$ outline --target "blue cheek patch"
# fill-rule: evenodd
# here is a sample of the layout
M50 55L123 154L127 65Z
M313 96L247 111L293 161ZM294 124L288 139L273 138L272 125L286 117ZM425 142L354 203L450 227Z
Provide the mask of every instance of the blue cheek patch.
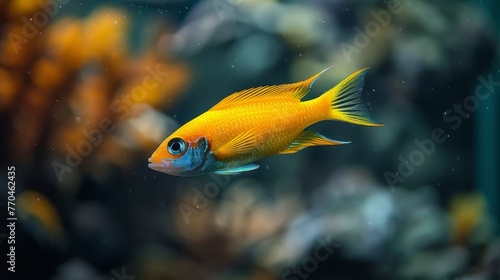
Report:
M190 143L188 146L187 150L183 156L176 160L172 161L173 166L178 169L182 170L182 173L187 174L192 173L196 173L197 169L201 168L206 160L209 145L208 144L208 140L204 137L200 137L195 141L194 145Z

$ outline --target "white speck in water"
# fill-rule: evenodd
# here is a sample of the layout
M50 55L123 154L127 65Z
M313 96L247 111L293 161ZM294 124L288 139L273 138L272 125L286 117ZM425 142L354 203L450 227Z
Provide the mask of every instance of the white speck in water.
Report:
M75 119L76 123L79 124L81 123L81 117L77 116Z
M117 24L119 22L116 20L115 19L114 24Z
M231 68L234 68L236 66L233 64L232 63Z

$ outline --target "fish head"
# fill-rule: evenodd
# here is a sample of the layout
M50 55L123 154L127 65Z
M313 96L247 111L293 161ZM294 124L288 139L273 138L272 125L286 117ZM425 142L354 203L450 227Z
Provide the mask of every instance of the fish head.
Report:
M162 143L152 155L149 159L149 167L154 170L176 176L191 176L200 175L200 171L207 159L209 151L209 146L207 138L203 136L193 137L184 137L175 133L174 133L162 142Z

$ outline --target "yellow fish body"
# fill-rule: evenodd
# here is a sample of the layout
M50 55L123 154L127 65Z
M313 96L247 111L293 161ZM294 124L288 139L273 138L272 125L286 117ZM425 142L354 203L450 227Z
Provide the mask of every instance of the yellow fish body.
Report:
M324 146L350 143L332 140L314 131L304 129L313 124L325 120L333 120L368 126L383 126L370 116L366 107L360 100L366 69L362 69L352 74L334 87L315 99L301 102L302 98L308 93L315 80L330 67L307 79L297 83L259 87L237 92L225 98L206 112L187 123L165 139L149 159L149 167L157 171L178 176L194 176L214 172L220 174L237 174L241 172L257 169L258 165L249 163L274 154L290 154L311 146Z

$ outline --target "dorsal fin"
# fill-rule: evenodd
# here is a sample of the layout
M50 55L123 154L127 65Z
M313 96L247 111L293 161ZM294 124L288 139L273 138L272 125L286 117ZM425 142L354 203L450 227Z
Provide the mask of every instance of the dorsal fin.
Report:
M308 93L316 79L328 70L335 66L334 64L311 77L303 81L297 82L295 83L278 85L264 86L257 87L244 90L231 94L212 107L209 111L220 110L243 103L244 102L260 98L277 97L284 97L293 98L299 100L303 98Z

